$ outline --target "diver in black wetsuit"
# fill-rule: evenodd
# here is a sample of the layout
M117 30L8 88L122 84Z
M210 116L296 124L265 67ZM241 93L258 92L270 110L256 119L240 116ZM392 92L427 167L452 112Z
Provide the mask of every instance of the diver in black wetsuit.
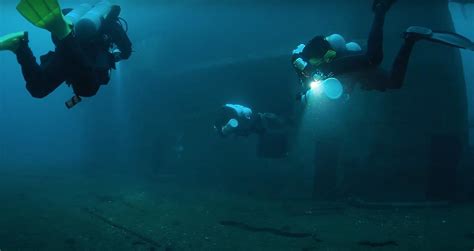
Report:
M101 85L106 85L110 79L110 70L115 68L116 62L130 58L132 51L132 45L119 16L121 10L119 6L110 4L104 1L92 6L81 6L77 10L65 9L58 13L52 12L39 11L46 8L51 10L51 6L44 6L48 3L39 0L33 3L29 0L22 0L17 8L26 19L36 26L49 30L56 48L54 52L50 52L40 57L41 64L38 64L28 44L28 33L22 32L8 35L0 39L1 50L10 50L14 52L21 67L28 91L34 98L43 98L51 93L64 82L72 86L75 96L65 104L70 108L81 101L80 97L91 97L97 93ZM75 15L77 20L83 20L82 25L73 26L68 18L67 13ZM53 0L54 8L60 9L58 2ZM83 17L89 15L89 19L80 19L79 13ZM37 14L45 12L44 16ZM82 14L80 8L85 10ZM97 28L99 21L101 25Z
M257 156L265 158L281 158L286 157L288 150L288 123L278 116L272 113L254 113L251 108L235 104L226 104L220 108L217 119L215 121L214 128L220 137L225 138L233 136L246 137L254 134L258 136L257 151Z
M269 125L282 124L282 120L274 114L270 113L254 113L251 108L236 104L227 104L221 107L217 118L214 124L214 127L220 137L227 137L231 135L246 137L252 134L262 135L268 130Z
M374 18L368 40L368 49L364 52L357 43L352 42L347 44L343 37L337 34L326 37L322 36L316 36L306 45L301 45L293 51L292 62L301 82L303 90L298 96L298 99L302 98L311 87L311 83L315 81L322 81L330 77L336 77L345 74L360 72L364 73L366 81L360 83L362 89L384 91L387 89L400 89L403 85L411 52L416 42L422 39L454 47L473 50L474 44L468 39L460 35L449 32L434 32L428 28L418 27L410 27L403 34L404 41L395 59L390 73L385 72L379 67L383 59L383 29L385 20L385 16L392 4L397 0L375 0L372 7L374 14ZM346 91L351 91L353 83L344 85Z

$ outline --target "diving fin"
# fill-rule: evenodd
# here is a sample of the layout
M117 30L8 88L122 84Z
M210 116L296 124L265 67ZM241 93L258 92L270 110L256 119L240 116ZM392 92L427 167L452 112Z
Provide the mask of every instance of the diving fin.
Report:
M27 32L17 32L15 33L7 34L7 35L0 37L0 51L10 50L10 51L14 52L19 48L20 44L23 39L27 39Z
M433 31L427 28L414 26L408 28L404 34L404 38L407 39L420 40L422 39L454 47L463 49L474 50L474 43L469 39L463 36L456 33L451 32L447 32Z
M17 5L17 9L22 16L26 18L29 22L38 27L49 31L55 36L61 40L68 36L72 32L71 23L67 21L62 13L62 10L57 0L21 0L19 4Z

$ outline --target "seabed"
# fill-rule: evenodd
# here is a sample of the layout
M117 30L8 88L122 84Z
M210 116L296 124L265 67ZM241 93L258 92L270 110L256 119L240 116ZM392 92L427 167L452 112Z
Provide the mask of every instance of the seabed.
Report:
M12 170L1 172L0 179L1 214L0 221L0 247L1 251L20 250L147 250L270 250L297 250L301 251L322 250L472 250L474 246L474 204L455 204L436 207L414 208L365 209L345 203L325 203L308 200L267 199L252 195L231 193L203 188L190 182L177 182L177 177L170 175L157 176L152 183L129 175L116 174L112 175L54 171L46 175L42 172Z

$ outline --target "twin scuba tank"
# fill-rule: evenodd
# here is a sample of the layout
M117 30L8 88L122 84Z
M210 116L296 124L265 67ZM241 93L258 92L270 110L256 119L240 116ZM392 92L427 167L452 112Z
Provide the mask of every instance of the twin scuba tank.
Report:
M107 1L101 1L93 5L89 4L82 4L70 12L65 16L74 26L74 31L78 39L82 41L89 41L94 39L100 32L102 27L107 20L111 18L118 18L121 10L118 5L113 5Z

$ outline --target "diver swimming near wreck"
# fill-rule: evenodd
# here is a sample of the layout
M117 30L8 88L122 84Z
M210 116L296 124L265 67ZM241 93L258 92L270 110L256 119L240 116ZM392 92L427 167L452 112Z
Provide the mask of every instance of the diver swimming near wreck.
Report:
M266 158L280 158L285 157L288 152L288 123L280 117L272 113L255 113L251 108L236 104L226 104L219 109L217 117L214 123L214 128L218 135L223 138L234 137L247 137L251 135L257 135L258 137L257 155Z
M76 104L81 101L81 97L92 97L97 93L101 85L106 85L110 80L110 72L118 61L128 59L132 52L132 44L127 34L128 27L124 28L123 19L119 17L121 10L120 6L111 4L104 0L94 5L84 4L75 9L61 9L58 0L21 0L17 7L20 14L32 24L51 33L53 41L56 47L54 52L50 52L40 57L41 64L37 63L34 55L29 46L28 32L19 32L0 37L0 51L8 50L15 53L22 70L27 89L34 98L44 98L65 82L72 87L75 96L65 104L70 109Z
M434 31L428 28L411 26L403 34L403 43L394 61L390 72L385 71L379 67L383 60L383 31L386 14L396 0L375 0L372 7L374 17L367 44L367 50L362 50L361 46L354 42L346 43L345 38L338 34L334 34L326 37L321 35L315 37L306 44L299 45L293 52L291 60L299 78L302 89L297 98L302 99L309 90L317 86L323 86L327 83L333 90L331 95L333 99L339 98L345 92L350 92L356 83L360 83L362 89L384 91L388 89L399 89L403 86L411 53L417 41L424 40L457 48L474 50L474 43L468 39L458 34L450 32ZM341 83L337 77L350 73L351 83Z

